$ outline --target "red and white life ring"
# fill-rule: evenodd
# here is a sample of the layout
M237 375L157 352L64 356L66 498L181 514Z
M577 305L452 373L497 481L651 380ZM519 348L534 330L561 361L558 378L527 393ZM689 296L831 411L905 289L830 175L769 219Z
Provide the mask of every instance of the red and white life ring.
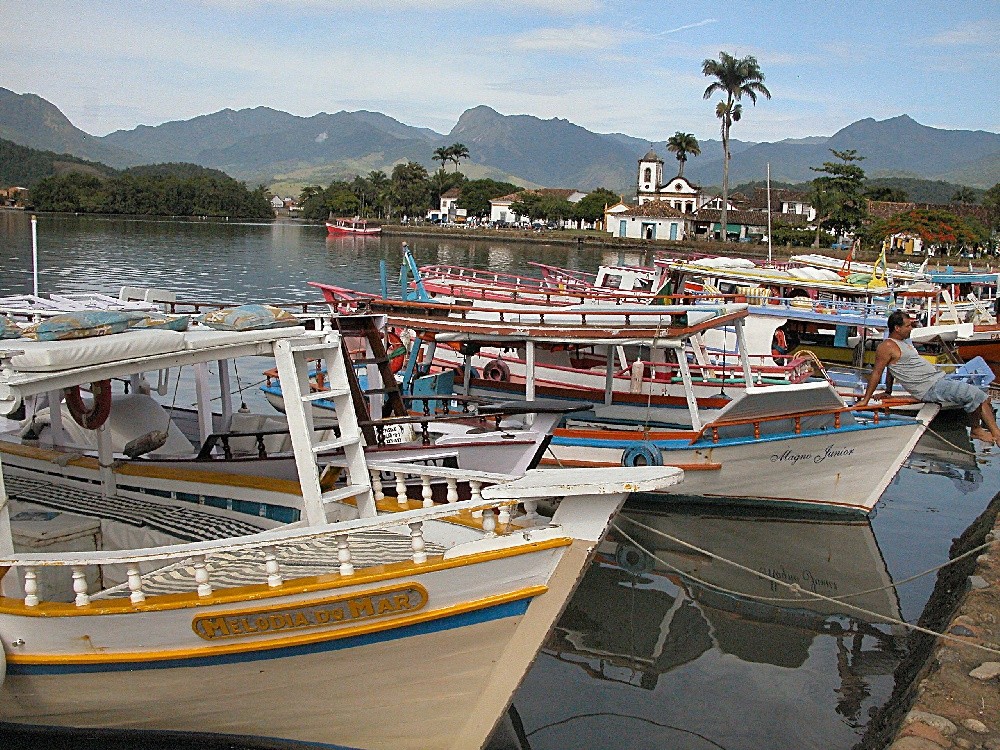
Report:
M91 384L92 402L89 406L83 401L79 386L75 386L64 389L65 400L69 411L75 422L86 429L95 430L102 426L106 421L110 413L112 401L111 380L101 380Z
M483 368L483 377L488 380L500 382L507 382L510 378L510 371L508 365L500 359L494 359Z

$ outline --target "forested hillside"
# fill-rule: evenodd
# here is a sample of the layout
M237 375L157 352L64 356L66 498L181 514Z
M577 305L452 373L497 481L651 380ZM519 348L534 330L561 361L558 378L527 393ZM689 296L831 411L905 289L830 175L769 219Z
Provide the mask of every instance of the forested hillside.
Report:
M271 220L274 215L263 186L251 191L243 184L218 171L189 164L165 164L134 168L107 178L74 172L42 179L31 190L32 202L38 211L68 211L86 213L174 216L210 216L246 219Z
M83 160L66 154L59 154L49 151L41 151L18 145L10 141L0 139L0 187L17 186L31 188L42 179L74 170L97 176L109 176L116 171L102 164Z

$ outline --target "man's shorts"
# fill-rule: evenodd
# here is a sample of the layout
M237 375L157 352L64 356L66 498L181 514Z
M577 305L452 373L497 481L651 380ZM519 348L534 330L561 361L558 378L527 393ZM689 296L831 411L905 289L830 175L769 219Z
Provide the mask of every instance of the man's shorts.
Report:
M968 413L974 413L987 399L987 394L980 388L963 381L941 378L931 386L922 400L926 402L938 403L944 405L959 405Z

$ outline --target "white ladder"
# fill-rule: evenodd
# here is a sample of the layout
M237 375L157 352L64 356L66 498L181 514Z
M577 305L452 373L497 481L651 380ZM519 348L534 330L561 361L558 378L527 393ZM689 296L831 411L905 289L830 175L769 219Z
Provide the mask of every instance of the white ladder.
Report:
M373 517L377 515L371 483L361 441L361 436L341 348L341 338L339 333L327 333L321 343L307 343L284 339L275 344L275 357L302 493L307 523L313 526L327 523L326 504L354 497L360 517ZM348 486L325 492L321 488L319 454L343 447L347 462ZM333 402L341 436L333 440L316 442L311 402L321 399ZM310 392L308 358L318 358L326 370L326 390Z

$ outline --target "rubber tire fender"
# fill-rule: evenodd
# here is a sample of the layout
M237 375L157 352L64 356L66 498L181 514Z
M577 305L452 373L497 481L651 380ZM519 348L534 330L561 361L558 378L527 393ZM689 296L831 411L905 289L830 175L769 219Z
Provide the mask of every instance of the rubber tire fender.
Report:
M627 447L623 453L621 461L622 465L626 467L645 466L663 466L663 457L659 448L655 444L646 441Z
M494 359L483 367L483 378L489 380L497 382L508 382L510 379L510 371L508 365L500 359Z

